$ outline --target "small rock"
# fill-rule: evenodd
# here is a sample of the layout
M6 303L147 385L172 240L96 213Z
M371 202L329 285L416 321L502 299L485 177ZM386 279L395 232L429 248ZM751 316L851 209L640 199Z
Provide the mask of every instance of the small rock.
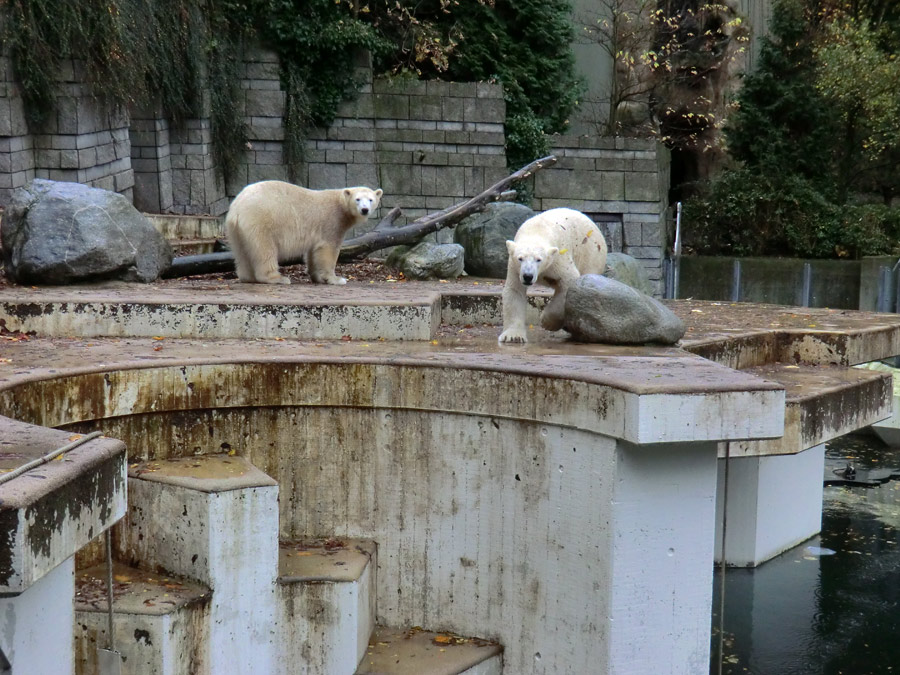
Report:
M605 276L625 284L647 295L652 295L653 289L646 270L635 258L620 252L609 252L607 258L607 267Z
M394 249L385 261L388 266L400 269L407 278L420 280L457 278L464 273L464 248L458 244L437 244L430 242L421 242L412 247L399 246Z
M470 275L491 278L506 278L508 253L505 242L514 238L519 226L526 220L536 214L533 210L520 203L490 203L484 211L464 219L455 229L455 241L465 248L465 271Z
M585 342L611 344L641 344L650 343L673 344L683 337L685 330L684 322L657 300L618 281L599 275L588 274L581 277L569 288L566 295L564 328L576 339Z
M171 263L173 254L169 244L144 215L137 211L127 198L119 194L74 183L36 179L14 192L0 227L7 274L17 283L58 284L107 279L147 282L154 281Z

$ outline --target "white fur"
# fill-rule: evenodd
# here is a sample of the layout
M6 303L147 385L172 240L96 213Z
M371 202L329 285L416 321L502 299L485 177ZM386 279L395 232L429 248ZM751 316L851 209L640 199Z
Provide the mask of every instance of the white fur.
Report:
M345 285L346 279L335 275L334 269L345 234L352 226L364 222L378 207L383 191L360 187L326 190L311 190L281 181L263 181L246 186L235 198L226 217L227 236L235 258L237 276L241 281L287 285L291 281L277 271L279 262L302 255L312 282Z
M527 305L526 287L535 283L541 283L553 288L554 294L542 312L541 325L548 330L560 330L564 321L565 294L570 284L582 274L602 274L606 269L607 246L601 231L589 217L573 209L557 208L534 216L521 225L513 241L506 241L509 254L507 276L502 295L503 331L497 340L501 343L527 343L525 320Z

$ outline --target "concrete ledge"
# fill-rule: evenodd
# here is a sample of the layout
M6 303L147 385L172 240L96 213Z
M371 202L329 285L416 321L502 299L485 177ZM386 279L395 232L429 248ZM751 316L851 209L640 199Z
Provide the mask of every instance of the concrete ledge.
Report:
M785 387L786 400L784 436L776 439L736 442L731 444L730 452L732 457L789 454L795 454L829 441L888 417L892 414L892 386L890 373L835 366L802 366L779 364L772 364L746 370L771 382L778 382ZM720 448L720 457L724 456L724 449Z
M27 377L11 382L0 377L0 411L48 426L150 412L256 406L326 406L426 410L550 422L639 443L775 438L783 432L784 392L781 385L672 350L641 350L604 348L570 356L537 347L506 350L491 342L442 350L429 343L400 343L176 342L133 340L90 342L93 361L103 366L83 366L84 346L60 341L50 364L42 354ZM72 389L91 392L91 396L71 397ZM515 392L510 396L496 396L497 391Z
M76 289L33 289L24 298L20 292L0 291L0 322L7 330L59 337L74 335L87 337L252 338L358 339L411 340L430 340L440 323L440 300L437 294L412 293L395 301L386 301L370 293L358 293L340 303L334 303L334 289L308 285L277 286L245 284L227 301L216 292L216 283L187 293L183 291L133 295L133 286L125 293L116 291L116 287L80 287Z
M205 455L160 461L153 461L131 464L128 470L128 478L139 478L150 481L209 493L268 486L277 487L277 482L248 462L244 457L224 455Z
M476 671L484 675L502 673L502 646L489 641L446 633L435 633L416 628L406 629L393 629L379 626L373 635L356 675L381 675L388 672L394 675L416 675L427 672L436 675L448 675L471 673L473 668L482 665L483 669Z
M285 675L301 671L310 675L352 675L364 655L375 624L376 596L376 543L371 540L335 538L327 540L280 541L278 589L281 638L278 642L280 653L279 663Z
M120 441L101 437L91 440L69 452L60 459L52 461L0 485L0 556L0 593L21 593L120 519L125 514L125 445ZM6 418L0 418L0 466L10 469L47 454L69 443L80 435L41 427Z

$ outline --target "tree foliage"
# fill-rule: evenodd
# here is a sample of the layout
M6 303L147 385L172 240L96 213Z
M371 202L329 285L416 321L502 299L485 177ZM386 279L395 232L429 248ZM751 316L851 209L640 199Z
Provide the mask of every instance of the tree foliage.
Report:
M893 251L898 234L898 210L888 207L900 184L900 71L896 53L900 16L884 3L873 0L777 0L768 38L763 42L758 68L747 76L725 130L730 154L737 163L686 206L693 219L695 244L709 253L800 255L813 257L854 256ZM866 204L871 193L882 195L885 206Z
M458 81L495 81L503 84L507 103L507 156L510 166L519 166L547 153L546 134L564 130L584 88L575 71L572 38L571 8L566 0L487 0L465 2L400 0L390 14L373 7L375 25L386 35L393 35L398 47L378 61L382 69L395 72L412 71L422 78L440 78Z

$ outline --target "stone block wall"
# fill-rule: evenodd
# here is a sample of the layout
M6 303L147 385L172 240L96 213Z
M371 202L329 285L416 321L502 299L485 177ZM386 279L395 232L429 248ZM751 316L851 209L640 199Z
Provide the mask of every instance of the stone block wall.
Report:
M265 50L247 51L239 90L249 141L238 170L225 186L212 156L209 94L205 92L198 117L172 124L159 109L122 111L107 109L91 96L79 62L62 62L55 114L38 133L27 130L22 103L8 58L0 58L0 205L7 203L13 189L36 177L82 182L126 194L144 212L219 216L226 213L230 199L247 184L266 179L286 180L283 117L285 105L277 56ZM384 189L381 213L400 206L406 222L474 196L507 175L504 127L506 113L502 87L497 84L375 79L365 57L358 62L359 79L365 82L357 99L344 103L330 127L311 131L297 183L315 189L365 185ZM612 250L621 250L641 261L661 294L666 236L668 152L654 141L586 136L555 136L552 151L559 159L557 166L539 172L533 180L533 207L537 212L562 205L590 214L606 232ZM439 241L451 241L453 232L445 229L432 237ZM374 218L357 230L374 227Z
M649 278L660 296L663 291L663 261L666 249L666 221L668 212L669 152L664 146L651 139L603 138L592 136L554 136L552 152L558 159L558 164L535 174L533 208L540 211L560 207L574 208L592 216L606 233L611 250L621 251L637 259L647 270Z
M235 174L228 179L227 194L233 198L245 185L264 180L289 180L283 150L285 133L282 120L285 108L285 93L281 90L280 65L277 55L270 51L255 48L248 49L244 56L243 72L240 85L242 94L241 103L248 135L248 147L243 157L243 162Z
M168 213L173 211L174 204L170 136L170 123L159 110L133 110L131 116L130 132L131 144L131 160L135 178L133 194L133 202L136 208L147 213Z
M382 214L394 207L401 207L405 222L441 209L479 193L506 175L504 123L506 107L500 85L481 83L458 83L377 79L365 86L357 99L342 105L337 118L327 129L317 129L311 135L301 183L315 189L347 185L367 185L384 189ZM446 229L432 237L440 241L452 241L452 232Z
M134 179L130 156L130 143L127 114L124 110L109 106L91 96L82 63L71 59L61 61L57 80L58 86L55 110L39 129L30 130L25 121L22 97L8 57L0 56L0 189L0 201L5 204L14 189L35 178L77 182L118 192L131 198Z

